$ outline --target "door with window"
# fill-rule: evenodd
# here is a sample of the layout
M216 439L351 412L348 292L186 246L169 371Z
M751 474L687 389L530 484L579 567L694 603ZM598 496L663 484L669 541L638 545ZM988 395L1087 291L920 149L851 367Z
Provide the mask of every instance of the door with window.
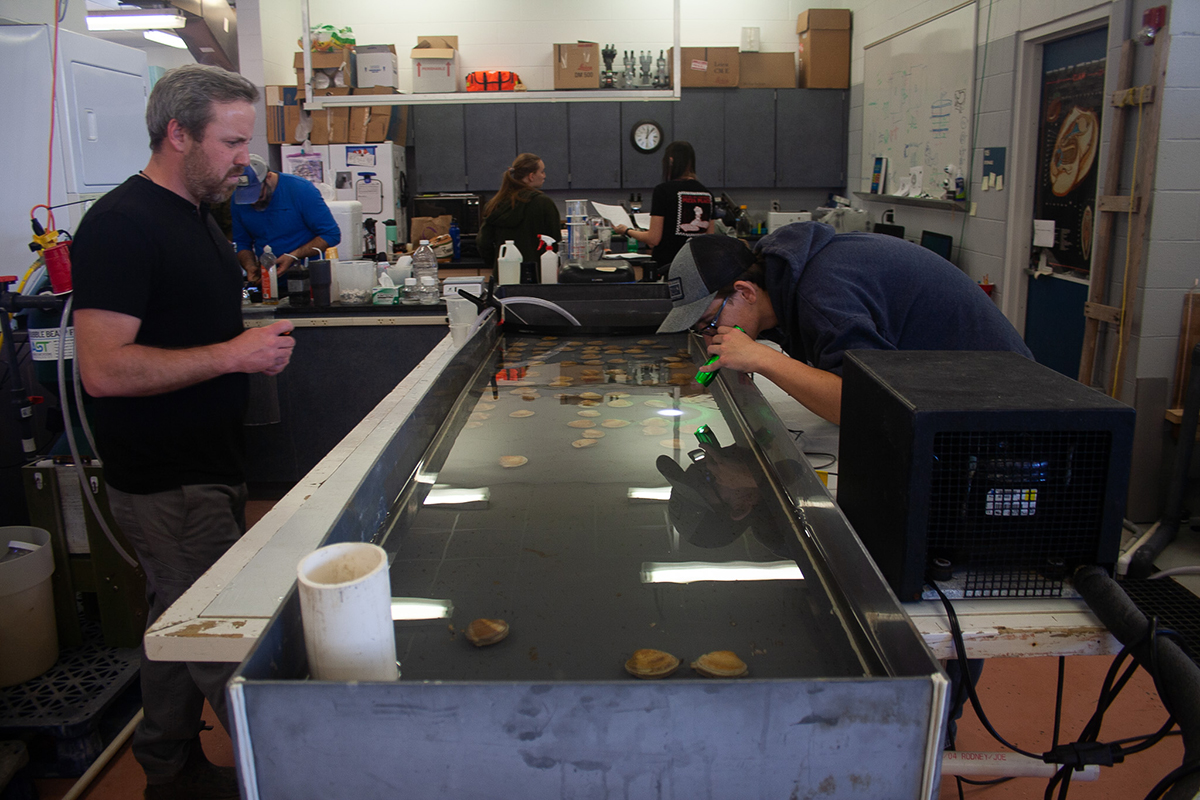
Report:
M1099 28L1043 45L1041 93L1039 108L1037 166L1034 201L1034 219L1053 224L1052 240L1032 247L1024 338L1038 362L1071 377L1077 377L1084 333L1084 305L1087 298L1096 210L1107 41L1107 28Z

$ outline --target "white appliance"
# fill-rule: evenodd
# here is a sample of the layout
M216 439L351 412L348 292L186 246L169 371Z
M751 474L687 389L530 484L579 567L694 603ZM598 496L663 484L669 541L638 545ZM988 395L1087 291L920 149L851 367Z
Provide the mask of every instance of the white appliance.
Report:
M784 226L790 224L797 222L804 222L813 220L811 212L804 211L800 212L776 212L772 211L767 213L767 225L768 233L772 233Z
M0 74L4 75L5 114L0 115L0 149L9 154L5 164L6 190L0 194L0 259L11 268L0 271L20 272L34 259L27 246L31 237L30 208L47 202L47 156L52 166L50 189L51 205L78 203L55 209L55 226L73 233L89 203L117 186L144 167L150 157L149 140L144 117L149 84L145 52L63 29L59 29L54 141L50 143L50 102L54 30L48 25L4 25L0 27ZM37 217L44 225L47 215L40 209Z
M405 168L405 152L403 147L390 142L370 144L329 144L329 163L338 200L356 200L362 203L363 220L373 219L379 222L388 219L396 219L398 240L407 241L406 211L402 204Z

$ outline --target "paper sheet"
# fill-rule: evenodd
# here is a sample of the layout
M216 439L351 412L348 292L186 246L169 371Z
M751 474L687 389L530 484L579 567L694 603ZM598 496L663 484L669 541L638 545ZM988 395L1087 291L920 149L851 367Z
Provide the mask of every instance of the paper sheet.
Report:
M1034 235L1033 246L1038 247L1053 247L1055 242L1055 222L1052 220L1034 220Z
M609 205L592 201L592 204L600 215L613 226L620 225L631 227L633 224L628 214L624 208L618 205Z
M634 219L638 228L644 230L648 230L650 225L651 214L647 212L643 212L641 213L634 213Z

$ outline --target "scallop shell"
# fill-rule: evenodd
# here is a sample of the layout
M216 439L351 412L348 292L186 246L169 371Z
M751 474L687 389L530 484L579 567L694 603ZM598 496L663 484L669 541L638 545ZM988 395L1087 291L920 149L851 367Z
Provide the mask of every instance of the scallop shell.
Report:
M536 413L531 410L516 410L509 414L510 417L519 418L523 418L532 416Z
M583 392L578 396L582 399L594 400L598 400L602 399L602 395L598 394L594 392Z
M597 444L599 440L593 439L585 438L577 440L571 442L571 445L575 448L579 449L593 446Z
M593 409L584 409L576 412L578 416L585 417L598 417L602 413Z
M472 429L482 427L483 423L479 421L472 420L467 422L464 426L465 429Z
M482 401L476 404L475 411L490 411L495 408L495 404L490 402Z
M578 420L572 420L567 423L568 426L574 428L594 428L594 423L585 419L580 419Z
M713 651L699 657L690 664L691 668L705 677L714 678L735 678L745 676L748 671L748 667L733 651Z
M627 400L621 399L617 399L609 402L608 405L611 407L615 407L619 408L624 407L629 407L633 405L633 403Z
M522 466L528 463L528 458L520 455L514 455L510 456L501 456L499 460L500 465L505 468L513 468Z
M600 401L596 400L585 399L580 401L579 405L585 407L592 407L600 405Z
M630 675L642 679L658 679L667 677L675 672L678 668L680 663L679 659L670 654L663 651L652 649L638 649L625 663L625 669Z
M600 423L601 426L607 428L622 428L631 424L629 421L621 419L606 419Z
M586 439L599 439L604 437L605 433L602 431L594 429L583 430L582 437Z
M481 618L473 621L466 627L465 636L476 648L494 644L504 639L509 634L510 626L504 620Z
M675 438L665 439L660 441L660 445L668 449L680 449L682 446L680 439Z
M671 405L665 401L656 399L651 399L649 400L645 400L643 404L649 407L656 408L667 408Z

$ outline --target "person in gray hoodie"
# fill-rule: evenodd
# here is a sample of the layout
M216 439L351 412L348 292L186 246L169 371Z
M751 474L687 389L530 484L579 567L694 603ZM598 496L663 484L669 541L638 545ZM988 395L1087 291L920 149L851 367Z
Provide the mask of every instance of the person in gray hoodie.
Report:
M957 267L927 249L894 237L864 233L837 234L829 224L809 222L788 225L760 240L753 252L737 239L709 235L689 239L672 263L667 282L674 307L659 329L660 334L691 329L707 337L709 354L720 356L713 368L729 368L741 372L762 374L815 413L832 422L840 422L841 374L844 352L857 349L916 350L1008 350L1033 358L1019 334L982 290ZM782 353L757 341L761 337L779 343Z
M561 238L561 218L555 202L539 190L546 178L545 163L535 154L523 153L517 157L503 175L500 189L485 206L483 220L477 240L480 256L486 265L495 268L498 248L511 239L521 252L523 262L538 262L538 236L547 235L559 242Z

